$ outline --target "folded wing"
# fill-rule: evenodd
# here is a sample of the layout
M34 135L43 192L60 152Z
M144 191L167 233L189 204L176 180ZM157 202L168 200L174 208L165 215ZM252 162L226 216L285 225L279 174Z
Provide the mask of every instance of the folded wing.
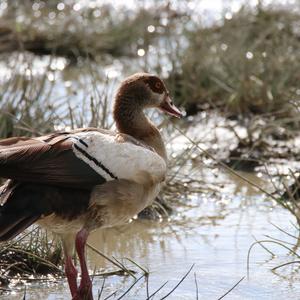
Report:
M8 178L22 182L30 182L78 188L89 188L97 184L104 183L106 180L92 168L76 156L73 151L73 140L69 138L69 134L65 133L60 133L52 135L35 138L30 138L24 137L7 139L0 141L0 177Z
M119 179L120 178L134 181L138 183L150 178L153 181L162 181L165 175L166 169L165 161L156 153L148 148L130 139L123 138L119 139L117 135L106 133L91 129L91 130L78 131L63 133L58 133L37 138L30 138L24 137L7 139L0 141L0 177L7 178L23 182L30 182L77 188L90 188L95 185L101 184L107 181Z

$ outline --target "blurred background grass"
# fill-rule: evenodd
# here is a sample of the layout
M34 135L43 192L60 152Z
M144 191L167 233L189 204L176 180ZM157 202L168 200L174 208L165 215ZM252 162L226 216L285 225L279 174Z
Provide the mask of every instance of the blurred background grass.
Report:
M111 1L105 4L95 1L1 1L0 40L0 62L2 62L0 102L2 115L0 122L0 136L5 137L20 133L20 123L27 126L30 132L40 131L47 132L67 117L71 120L70 107L66 107L66 111L58 117L53 99L50 99L52 88L59 89L53 81L65 81L64 78L51 78L51 62L58 57L64 57L63 66L58 70L62 74L69 70L78 77L84 68L86 78L96 77L92 68L97 69L99 80L107 83L107 77L119 80L131 72L143 70L157 73L166 79L177 103L184 107L188 115L194 115L199 111L217 109L228 117L238 119L242 122L256 114L273 121L277 120L275 127L282 126L287 130L299 129L300 71L300 34L299 5L264 5L263 0L251 5L240 1L240 5L231 11L230 1L223 1L223 10L215 15L207 19L201 9L201 1L155 1L135 2L130 5L114 5ZM46 66L42 70L36 61L38 57ZM91 98L90 92L83 91L83 98ZM122 66L118 71L114 70L118 63ZM110 71L102 71L109 65ZM94 91L99 102L99 93ZM95 120L95 115L90 115L91 119ZM13 121L13 117L17 118L18 122Z

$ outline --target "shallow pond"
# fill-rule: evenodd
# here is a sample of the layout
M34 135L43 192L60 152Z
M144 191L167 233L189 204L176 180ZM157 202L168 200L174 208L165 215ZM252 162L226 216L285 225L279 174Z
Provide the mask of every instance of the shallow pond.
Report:
M91 235L89 243L103 252L120 260L128 267L137 271L136 277L139 278L143 272L125 258L129 258L150 271L148 286L150 295L168 281L166 285L155 295L154 299L160 299L172 290L193 265L195 265L187 277L171 295L168 299L197 299L195 277L198 285L198 299L218 299L243 277L243 281L224 298L231 299L291 299L300 294L299 275L295 265L272 271L273 267L294 259L287 250L276 244L264 244L277 255L273 257L259 245L253 247L250 257L250 269L247 277L247 253L255 238L259 240L270 240L264 235L269 235L280 240L293 242L293 239L273 226L275 224L290 233L295 235L295 227L291 224L294 220L288 212L281 208L272 204L261 195L257 193L249 186L222 173L235 188L230 194L226 193L218 200L212 195L192 195L178 208L177 212L167 221L135 220L131 223L122 227L96 231ZM71 299L65 279L49 283L34 282L27 285L26 299ZM114 275L106 277L101 300L117 291L110 299L117 299L133 284L134 280L131 276L118 276ZM147 299L147 286L146 279L142 278L122 299ZM89 251L89 259L91 272L104 267L106 271L113 269L112 264L106 261L95 252ZM12 294L0 296L0 299L21 299L24 293L24 289L16 290ZM103 277L94 276L94 293L95 299L103 284ZM262 185L262 180L258 179L258 183ZM250 174L252 181L254 176Z

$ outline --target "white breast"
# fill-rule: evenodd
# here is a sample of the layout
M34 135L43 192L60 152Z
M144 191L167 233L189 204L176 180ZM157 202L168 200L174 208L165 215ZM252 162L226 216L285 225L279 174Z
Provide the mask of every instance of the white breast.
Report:
M90 132L83 132L70 136L74 139L73 150L76 156L81 159L107 180L120 179L125 179L134 181L138 183L142 183L146 180L151 180L155 182L160 182L164 179L166 172L166 163L158 154L146 148L134 144L130 142L118 142L114 136L94 131Z

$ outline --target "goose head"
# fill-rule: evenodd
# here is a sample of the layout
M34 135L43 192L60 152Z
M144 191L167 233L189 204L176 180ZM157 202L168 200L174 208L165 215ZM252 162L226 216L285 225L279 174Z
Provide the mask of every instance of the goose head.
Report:
M146 106L159 108L161 111L165 113L178 118L182 117L182 114L179 109L175 106L163 81L158 77L154 75L148 74L147 73L143 81L146 86L146 90L147 88L149 93L148 104Z
M179 109L175 106L163 81L157 76L152 74L144 73L137 73L130 76L123 81L117 93L115 104L114 111L126 110L130 110L132 112L141 111L147 108L157 108L163 112L169 115L179 118L183 115L182 114Z

